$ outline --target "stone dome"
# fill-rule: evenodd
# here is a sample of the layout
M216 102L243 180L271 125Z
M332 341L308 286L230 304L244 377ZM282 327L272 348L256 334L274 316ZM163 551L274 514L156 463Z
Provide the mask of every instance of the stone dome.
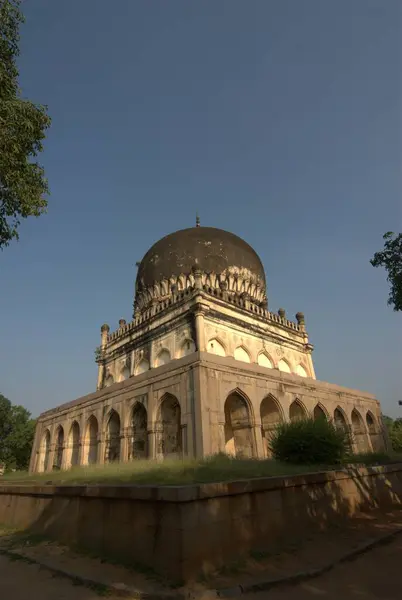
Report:
M174 232L157 241L147 252L139 265L136 280L136 306L141 309L150 303L152 299L169 295L173 289L182 290L192 286L195 271L200 271L203 275L203 283L212 288L218 288L242 294L247 293L253 300L266 301L265 274L261 260L252 247L237 235L217 228L196 226Z

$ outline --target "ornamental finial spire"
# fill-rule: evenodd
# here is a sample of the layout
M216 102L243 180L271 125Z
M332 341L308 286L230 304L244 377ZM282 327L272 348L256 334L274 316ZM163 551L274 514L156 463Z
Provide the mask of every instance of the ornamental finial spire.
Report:
M197 211L196 216L196 227L200 227L200 219Z

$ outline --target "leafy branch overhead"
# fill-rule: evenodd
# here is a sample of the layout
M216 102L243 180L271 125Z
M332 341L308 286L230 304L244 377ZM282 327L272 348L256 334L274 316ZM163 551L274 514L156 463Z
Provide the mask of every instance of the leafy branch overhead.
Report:
M22 217L39 216L46 211L47 205L48 184L42 167L34 159L43 149L42 142L50 122L46 107L34 103L21 97L21 92L18 85L18 70L15 62L19 54L19 27L25 21L20 9L21 0L0 0L0 248L7 246L13 238L18 239L18 228Z
M387 279L391 286L389 295L388 304L392 306L395 311L402 311L402 233L398 234L391 232L386 232L383 237L385 241L383 250L375 253L373 258L370 262L372 266L377 267L381 266L385 268L387 272Z

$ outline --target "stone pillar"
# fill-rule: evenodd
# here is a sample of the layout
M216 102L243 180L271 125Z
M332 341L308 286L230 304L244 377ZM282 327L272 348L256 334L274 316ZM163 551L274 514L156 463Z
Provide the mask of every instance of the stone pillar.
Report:
M198 351L202 352L206 352L205 337L205 326L204 317L209 308L207 305L198 302L194 311L195 321L196 343Z
M101 338L100 355L97 359L98 365L98 369L97 390L102 389L104 381L105 373L105 367L104 360L103 356L107 346L107 339L110 329L109 325L105 324L101 326Z
M254 441L254 447L255 457L260 459L264 458L264 448L263 444L262 433L261 422L256 422L252 427L252 433Z
M157 429L153 428L152 429L148 429L147 433L148 435L148 458L153 460L156 459L156 430Z
M225 420L221 418L218 422L219 440L219 452L221 452L225 453Z
M37 468L41 443L42 440L40 434L41 425L37 421L35 429L34 441L31 453L29 468L29 473L37 472Z
M98 461L97 459L98 464L105 464L105 450L106 444L105 435L101 434L98 438Z
M129 428L128 428L123 429L123 430L120 442L120 462L128 462L129 458L128 459L129 449Z

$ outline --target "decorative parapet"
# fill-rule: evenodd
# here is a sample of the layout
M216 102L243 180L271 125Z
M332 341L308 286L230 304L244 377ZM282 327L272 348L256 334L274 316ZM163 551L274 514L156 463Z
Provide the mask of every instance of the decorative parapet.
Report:
M119 328L107 336L108 343L118 340L122 336L136 329L153 317L164 312L183 301L191 298L200 293L208 295L253 314L266 321L277 324L297 332L305 332L304 314L298 312L296 316L297 322L293 322L286 318L284 309L280 309L277 314L269 311L266 307L251 302L247 294L243 294L229 295L226 290L209 288L205 284L201 290L190 288L180 292L175 289L169 296L153 302L150 307L140 312L137 312L134 319L128 323L121 319L119 322Z

